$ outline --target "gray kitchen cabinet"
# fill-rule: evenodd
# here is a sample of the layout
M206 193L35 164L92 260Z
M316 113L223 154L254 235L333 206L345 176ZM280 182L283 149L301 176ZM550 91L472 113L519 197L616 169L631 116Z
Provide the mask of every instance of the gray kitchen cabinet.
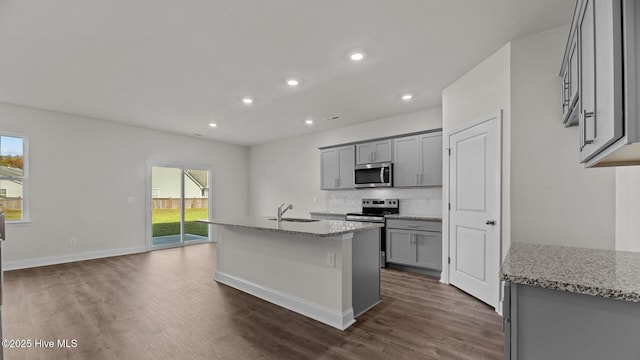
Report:
M371 163L388 162L392 161L392 142L391 138L386 140L383 140L358 144L355 145L356 153L356 165L366 164Z
M533 286L513 283L506 281L504 288L503 313L503 325L505 344L505 360L538 360L543 359L588 360L614 359L619 360L638 360L640 352L640 343L637 338L640 331L640 307L638 303Z
M401 220L394 221L388 220L386 227L386 259L388 263L404 265L441 271L442 245L441 223L435 221Z
M349 189L354 188L354 180L353 176L355 163L354 154L354 145L323 149L321 152L321 189L326 190Z
M621 1L601 0L585 0L583 6L582 12L578 19L577 30L580 59L580 109L579 118L580 158L582 162L587 160L622 136L623 126L622 114L623 106L621 8Z
M561 101L563 117L562 121L565 126L573 126L578 124L578 113L579 85L578 50L577 31L571 31L560 75L562 79L561 97Z
M442 132L438 131L405 137L398 138L394 140L393 162L394 164L394 186L401 187L442 186Z
M386 261L389 263L406 264L410 265L416 262L411 261L412 232L408 230L396 229L386 229Z
M577 119L579 128L579 160L588 167L603 166L640 165L640 111L638 99L640 79L640 48L638 44L640 29L640 4L633 0L578 0L575 9L560 74L563 85L562 97L564 114L563 118L568 125ZM577 94L574 98L573 78L575 74L572 69L577 57ZM564 89L568 78L569 90ZM576 98L576 106L571 107Z

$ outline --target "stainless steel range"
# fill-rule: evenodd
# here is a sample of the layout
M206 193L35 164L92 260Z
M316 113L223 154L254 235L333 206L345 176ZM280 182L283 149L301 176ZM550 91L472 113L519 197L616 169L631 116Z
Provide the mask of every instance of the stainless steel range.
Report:
M362 199L362 212L356 213L348 213L346 217L346 221L370 222L385 223L385 215L395 214L399 213L399 199ZM380 267L386 267L386 241L385 237L386 233L385 228L381 228L380 241L381 241L380 246L381 251L380 254Z

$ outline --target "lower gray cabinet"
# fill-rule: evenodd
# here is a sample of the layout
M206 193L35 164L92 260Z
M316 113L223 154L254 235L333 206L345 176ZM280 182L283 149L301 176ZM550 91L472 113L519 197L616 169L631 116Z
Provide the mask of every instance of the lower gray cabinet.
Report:
M442 255L441 248L442 238L441 233L433 232L413 232L415 248L416 249L415 258L415 265L417 266L440 270L441 270L441 263Z
M419 225L412 225L410 220L401 222L407 224L409 228L390 228L388 223L386 230L386 258L388 263L392 263L436 270L441 270L442 266L441 262L442 256L442 232L434 231L415 230L410 227L419 227ZM423 221L415 221L419 223Z
M505 335L505 360L532 360L551 359L574 360L600 360L605 359L628 360L636 360L640 358L640 343L638 335L640 331L640 304L633 302L581 294L514 283L506 282L504 289L503 314L503 328Z

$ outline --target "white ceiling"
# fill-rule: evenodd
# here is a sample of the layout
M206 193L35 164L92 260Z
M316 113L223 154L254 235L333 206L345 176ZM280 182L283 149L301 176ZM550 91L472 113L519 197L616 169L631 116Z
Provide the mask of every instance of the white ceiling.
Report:
M0 0L0 101L75 114L189 135L244 145L250 145L309 132L323 130L438 106L441 102L441 90L510 40L565 24L570 21L575 0L175 0ZM354 48L366 52L366 59L359 63L349 62L348 55ZM289 77L298 77L301 83L296 89L288 88L284 81ZM239 100L244 96L253 96L256 102L248 107ZM404 92L414 93L414 99L408 103L399 99ZM313 127L303 124L308 117L317 121ZM339 120L321 120L333 116L340 116ZM219 125L214 129L207 126L211 121Z

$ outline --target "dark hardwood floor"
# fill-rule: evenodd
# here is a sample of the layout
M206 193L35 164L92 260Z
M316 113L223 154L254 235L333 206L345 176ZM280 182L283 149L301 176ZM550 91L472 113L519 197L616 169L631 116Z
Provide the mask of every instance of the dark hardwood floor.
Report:
M357 323L343 332L213 281L216 249L212 243L140 254L5 272L3 316L4 339L32 340L32 348L5 348L5 359L347 359L502 359L503 339L500 317L489 307L455 288L425 276L392 270L382 270L382 303L357 319ZM77 347L61 348L35 348L36 339L51 341L77 340Z

